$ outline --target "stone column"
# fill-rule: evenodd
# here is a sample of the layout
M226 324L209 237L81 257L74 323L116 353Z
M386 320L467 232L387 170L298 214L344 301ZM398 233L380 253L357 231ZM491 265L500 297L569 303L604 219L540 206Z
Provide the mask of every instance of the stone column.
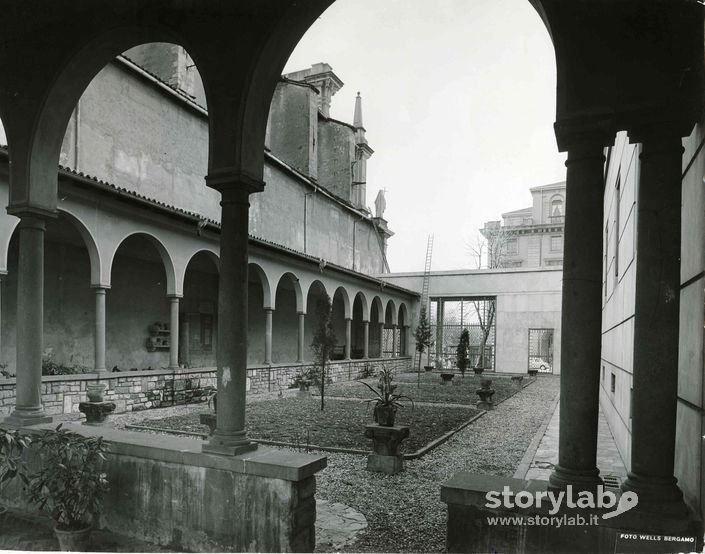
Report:
M436 368L443 361L443 338L444 306L444 300L440 298L437 299L436 322L435 354L435 362Z
M273 323L273 308L265 308L265 345L264 364L272 364L272 345Z
M351 360L351 351L352 329L352 318L345 318L345 330L346 340L344 352L344 360Z
M363 359L369 359L369 321L363 321Z
M299 311L298 316L298 342L297 363L304 363L305 335L305 314Z
M216 429L209 442L203 445L203 452L235 455L256 449L256 445L249 440L246 433L245 409L247 367L248 290L248 227L249 193L262 189L263 185L241 174L224 171L207 176L208 185L220 191L222 211L221 222L219 290L218 312L219 316L217 331L217 379L218 393Z
M562 302L559 450L558 464L548 480L552 488L563 489L570 484L577 490L590 489L602 482L596 464L600 365L601 359L602 257L603 201L604 165L603 142L586 142L568 148L567 170Z
M45 220L35 215L22 215L18 225L19 245L17 284L17 315L16 402L15 409L5 421L12 426L29 425L40 423L51 422L52 418L45 413L41 400L41 387L43 340L44 253Z
M393 323L392 330L392 357L397 357L398 355L397 346L399 333L399 329L397 325Z
M684 517L687 511L674 471L678 377L680 277L681 231L681 198L682 144L680 134L673 130L660 128L637 134L630 132L630 140L644 143L642 149L638 201L633 367L631 472L621 488L637 493L639 502L637 511L680 517Z
M95 288L95 324L94 347L94 361L95 371L99 372L106 371L106 288L99 286Z
M169 295L170 307L170 339L169 362L169 369L178 369L179 337L179 310L180 298L175 295Z
M384 337L384 331L385 325L382 321L382 323L379 323L379 334L378 332L379 340L379 356L377 357L381 358L384 357L384 345L383 341Z

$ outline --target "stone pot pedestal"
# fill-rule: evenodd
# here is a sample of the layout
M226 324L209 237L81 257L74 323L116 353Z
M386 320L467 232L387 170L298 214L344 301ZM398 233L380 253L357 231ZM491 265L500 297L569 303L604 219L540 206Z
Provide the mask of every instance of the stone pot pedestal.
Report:
M107 419L108 415L114 411L116 407L115 403L103 401L101 402L83 402L79 403L79 411L86 415L85 425L92 425L97 426L102 424Z
M199 422L203 425L207 425L209 428L209 435L213 435L216 428L216 414L206 413L201 413L199 416Z
M489 379L483 379L481 382L481 388L476 391L480 399L480 400L476 405L478 409L488 410L492 410L494 406L492 398L495 392L495 390L491 388L492 381Z
M365 426L365 436L373 439L373 452L368 456L367 471L381 472L389 474L396 474L404 470L403 456L399 451L399 447L402 441L409 436L409 426L382 426L375 424Z

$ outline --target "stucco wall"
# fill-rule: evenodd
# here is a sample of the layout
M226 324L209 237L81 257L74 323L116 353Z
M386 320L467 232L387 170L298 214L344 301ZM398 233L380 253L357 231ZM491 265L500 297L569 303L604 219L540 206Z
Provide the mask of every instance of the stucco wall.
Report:
M205 186L204 176L207 172L208 133L206 116L188 107L184 101L167 94L119 62L114 62L103 69L87 88L68 126L61 153L61 164L157 200L218 221L220 217L219 194ZM268 160L265 166L265 191L250 196L250 234L358 271L377 273L383 271L382 247L369 219L346 207L324 194L314 192L314 188L280 164ZM322 138L316 142L319 125L314 90L291 84L281 84L274 99L269 139L275 155L315 181L320 167L319 184L346 199L350 196L351 163L354 158L353 129L333 121L321 121ZM353 256L353 240L355 244L355 260Z
M497 300L496 329L496 372L526 372L528 368L529 329L554 329L553 372L560 373L561 282L562 270L526 270L502 269L498 270L457 271L432 272L429 283L429 297L450 297L495 296ZM390 274L384 277L390 282L404 287L420 290L423 282L423 274ZM416 325L418 313L414 313L412 327Z

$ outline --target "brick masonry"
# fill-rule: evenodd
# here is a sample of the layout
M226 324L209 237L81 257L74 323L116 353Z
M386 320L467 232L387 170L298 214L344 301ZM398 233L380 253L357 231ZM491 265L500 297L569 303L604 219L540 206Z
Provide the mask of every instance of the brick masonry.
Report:
M47 413L51 415L78 413L78 404L86 399L86 385L98 381L107 385L104 400L116 403L116 413L192 403L205 402L216 386L215 368L162 370L55 376L43 376L42 381L42 402ZM247 392L255 394L289 388L298 373L312 368L312 364L290 364L286 365L258 366L249 367L247 371ZM411 366L411 357L399 357L331 362L329 375L333 382L346 381L358 378L368 370L378 370L384 367L399 372L409 370ZM9 415L15 405L16 382L14 378L0 380L0 415Z

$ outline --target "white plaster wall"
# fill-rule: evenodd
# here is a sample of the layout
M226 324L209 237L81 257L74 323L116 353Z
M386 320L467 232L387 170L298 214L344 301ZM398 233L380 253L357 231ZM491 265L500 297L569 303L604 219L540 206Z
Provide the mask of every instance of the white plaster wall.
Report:
M532 270L501 269L492 270L432 272L429 284L429 296L437 297L497 296L496 333L496 370L502 372L526 372L528 368L528 329L533 328L554 329L554 373L560 373L560 326L562 269L536 269ZM424 275L420 273L384 274L384 279L392 283L415 290L421 290Z

